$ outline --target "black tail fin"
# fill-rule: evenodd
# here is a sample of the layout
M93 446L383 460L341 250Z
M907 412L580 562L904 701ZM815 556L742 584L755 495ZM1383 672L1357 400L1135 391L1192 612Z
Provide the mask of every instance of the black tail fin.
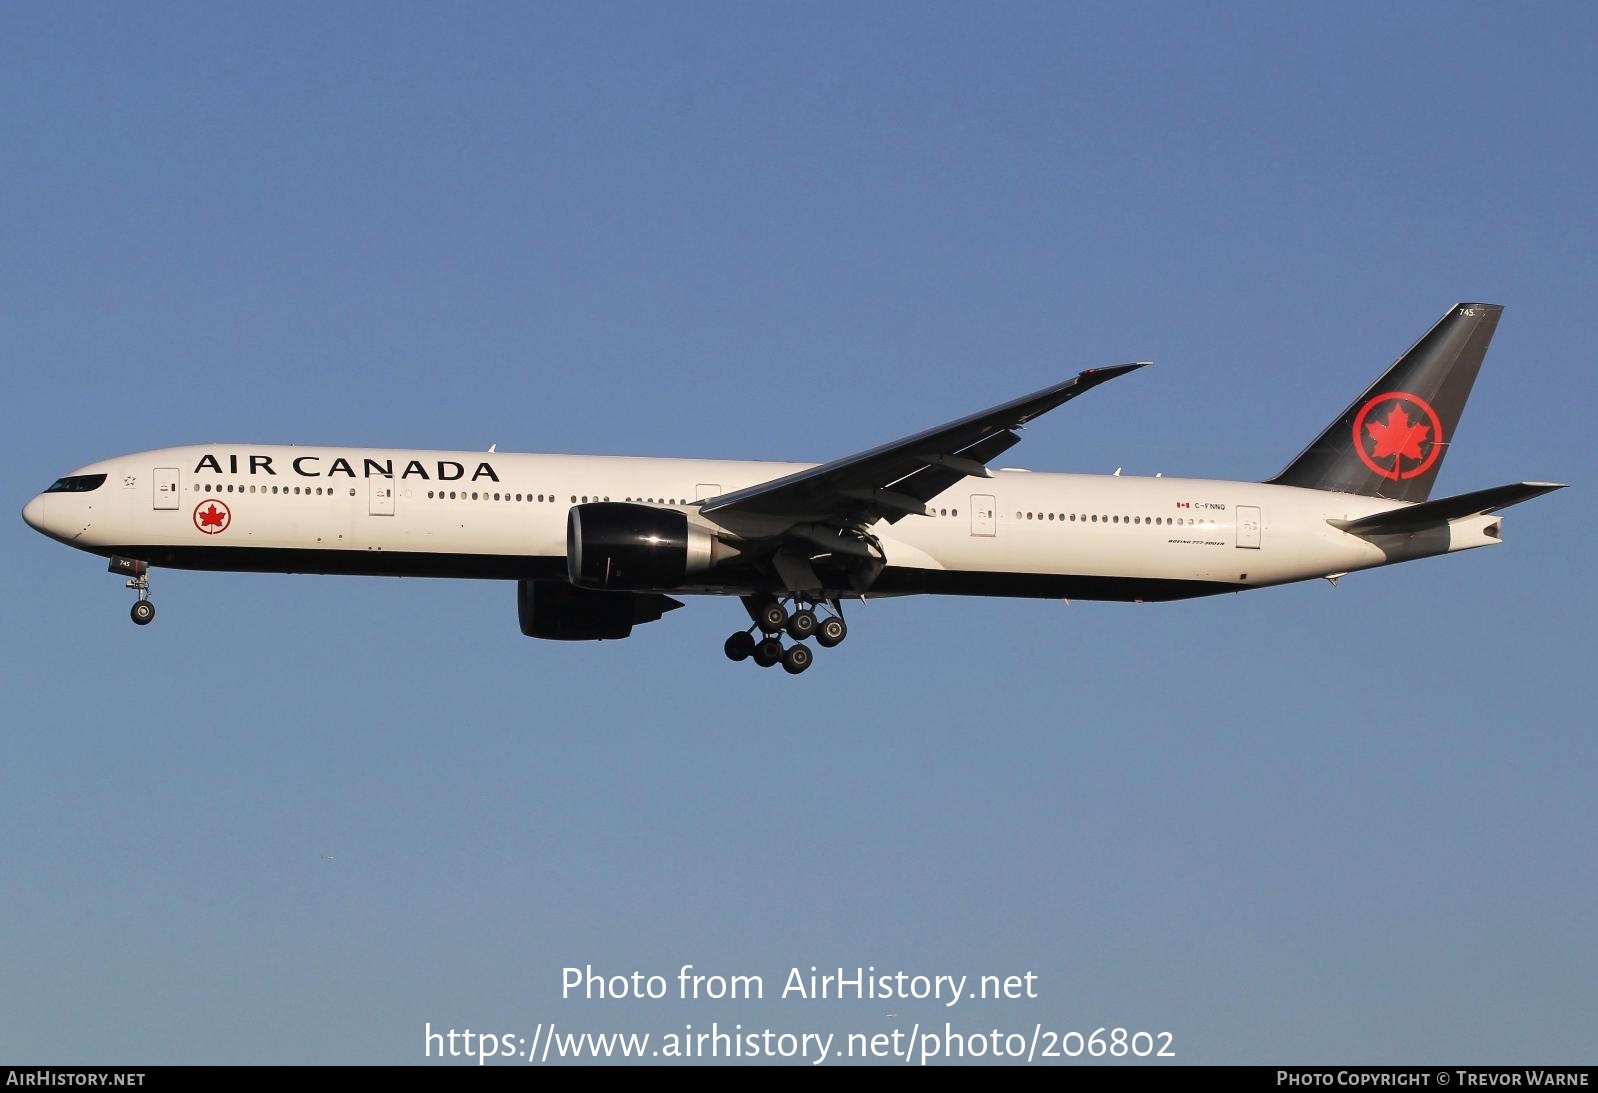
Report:
M1274 484L1362 494L1413 503L1427 500L1503 309L1500 305L1461 302L1450 309L1425 336L1400 358L1277 477L1269 481Z

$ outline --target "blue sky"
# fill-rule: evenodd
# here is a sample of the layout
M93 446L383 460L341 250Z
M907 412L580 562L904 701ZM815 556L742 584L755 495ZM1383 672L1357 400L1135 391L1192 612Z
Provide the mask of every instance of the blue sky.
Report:
M1229 5L408 5L12 7L0 43L0 311L9 380L0 440L13 507L71 468L117 453L213 440L821 460L870 446L1104 363L1158 362L1036 423L1005 463L1047 469L1263 479L1279 468L1455 300L1507 305L1439 492L1544 478L1576 487L1510 513L1503 548L1270 592L1163 606L926 598L855 606L849 642L798 679L725 662L718 646L743 616L736 604L701 600L619 643L570 646L521 638L509 585L157 572L158 623L138 631L104 562L3 524L12 580L0 647L9 711L0 780L0 1059L16 1062L418 1062L433 1028L672 1032L686 1025L875 1033L923 1020L963 1031L1168 1029L1184 1062L1593 1062L1595 750L1586 693L1595 599L1577 544L1591 541L1595 147L1594 13L1582 5ZM962 1005L775 999L790 966L1038 976L1038 998ZM766 978L762 1002L563 1000L563 967L674 975L681 965Z

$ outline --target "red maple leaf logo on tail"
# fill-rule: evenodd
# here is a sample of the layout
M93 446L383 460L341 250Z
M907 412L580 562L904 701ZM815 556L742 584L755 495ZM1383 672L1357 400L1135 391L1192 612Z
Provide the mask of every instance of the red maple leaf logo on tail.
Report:
M1367 432L1376 445L1372 458L1400 457L1418 461L1425 457L1421 446L1431 430L1429 426L1411 422L1404 406L1394 404L1385 423L1370 423L1366 425Z
M1368 399L1354 416L1351 438L1355 454L1370 471L1385 478L1397 481L1419 477L1431 469L1442 454L1445 442L1443 421L1424 398L1405 391L1389 391ZM1386 410L1386 421L1374 421L1376 414Z

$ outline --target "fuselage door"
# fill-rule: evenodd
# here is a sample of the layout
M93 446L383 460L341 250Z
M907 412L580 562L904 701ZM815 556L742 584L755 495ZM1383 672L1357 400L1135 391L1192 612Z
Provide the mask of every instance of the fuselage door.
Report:
M986 536L991 537L996 534L996 501L994 495L971 495L971 535L976 536Z
M1253 506L1238 506L1236 510L1237 532L1237 548L1260 549L1262 533L1261 524L1261 509Z
M174 510L179 508L179 470L175 468L156 468L153 473L153 507L157 510Z
M395 486L392 478L384 476L374 476L367 479L369 488L369 514L375 516L392 516L395 512Z

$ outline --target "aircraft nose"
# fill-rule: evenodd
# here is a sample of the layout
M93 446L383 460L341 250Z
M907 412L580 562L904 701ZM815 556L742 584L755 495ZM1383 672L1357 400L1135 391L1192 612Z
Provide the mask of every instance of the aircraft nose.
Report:
M31 499L24 507L22 511L23 518L28 525L36 530L44 531L45 509L45 499L43 495L38 495Z

